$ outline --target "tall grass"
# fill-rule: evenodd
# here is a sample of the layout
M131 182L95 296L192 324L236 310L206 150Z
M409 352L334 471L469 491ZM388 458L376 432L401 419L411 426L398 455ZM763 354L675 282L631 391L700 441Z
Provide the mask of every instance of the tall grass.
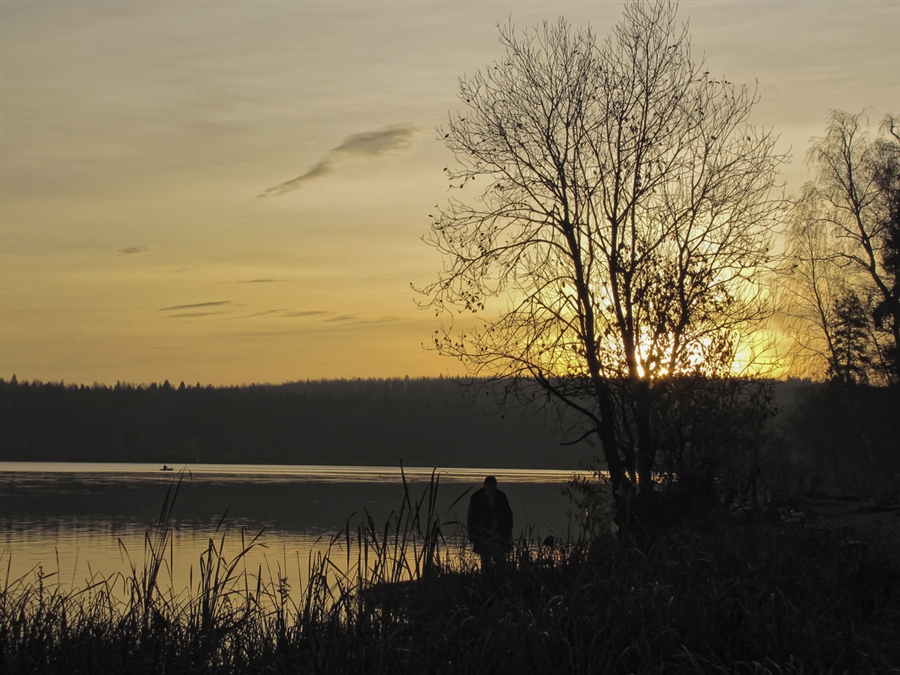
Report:
M66 592L42 569L29 579L4 580L0 597L0 666L4 673L487 673L737 673L900 672L900 555L891 541L847 541L839 531L803 525L722 523L702 530L672 530L641 551L602 537L547 546L523 538L517 542L507 568L494 574L481 574L460 545L458 524L443 521L435 506L439 477L434 475L418 496L403 475L402 503L385 523L378 523L365 511L307 561L307 581L292 586L286 563L273 570L247 570L246 553L262 541L259 536L242 538L236 554L228 558L226 536L218 529L199 558L198 575L188 591L178 593L159 584L172 544L165 531L172 506L147 538L144 568L133 567L128 578L95 578L83 590Z

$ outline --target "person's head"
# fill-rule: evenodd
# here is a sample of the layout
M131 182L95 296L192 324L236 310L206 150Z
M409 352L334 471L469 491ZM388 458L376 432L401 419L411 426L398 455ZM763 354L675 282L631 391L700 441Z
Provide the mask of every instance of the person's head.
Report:
M487 476L484 480L484 488L487 494L491 495L495 493L497 489L497 479L493 476Z

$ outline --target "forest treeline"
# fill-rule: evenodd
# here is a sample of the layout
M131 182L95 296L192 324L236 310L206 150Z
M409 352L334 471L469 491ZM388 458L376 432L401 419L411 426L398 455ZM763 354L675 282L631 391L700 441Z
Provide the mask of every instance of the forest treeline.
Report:
M267 385L222 387L161 384L104 386L18 381L0 379L0 457L6 461L83 461L189 463L253 463L377 465L484 467L575 469L597 463L598 449L585 442L566 445L581 434L558 430L559 419L529 412L520 399L508 398L502 407L503 381L468 383L453 378L329 380ZM900 391L890 388L793 379L785 382L702 381L682 391L679 407L688 427L671 430L658 469L686 475L701 468L741 501L765 494L827 491L861 495L900 494Z
M198 462L375 465L437 466L549 468L573 469L591 453L587 445L563 446L543 415L531 416L514 403L499 409L490 391L472 389L453 379L407 379L333 380L220 388L186 384L91 386L17 381L14 376L11 381L0 380L0 423L2 458L7 461L86 461L157 462L178 465Z

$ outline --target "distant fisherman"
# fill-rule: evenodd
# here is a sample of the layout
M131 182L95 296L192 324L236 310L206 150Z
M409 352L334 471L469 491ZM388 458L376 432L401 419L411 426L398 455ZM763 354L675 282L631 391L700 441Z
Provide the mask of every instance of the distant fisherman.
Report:
M483 570L488 571L503 563L512 546L512 537L513 515L506 495L497 488L497 479L493 476L487 476L484 480L484 486L473 494L470 500L467 517L468 536L473 545L474 552L480 556Z

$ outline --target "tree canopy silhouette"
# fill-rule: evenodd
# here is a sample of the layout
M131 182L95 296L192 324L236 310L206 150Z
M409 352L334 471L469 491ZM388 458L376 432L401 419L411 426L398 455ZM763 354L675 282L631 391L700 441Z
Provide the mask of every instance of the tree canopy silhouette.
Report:
M882 122L880 135L874 139L868 137L866 113L853 114L837 110L831 112L825 134L813 140L807 159L815 174L795 203L789 236L792 245L788 260L791 272L787 277L789 309L801 356L810 356L811 369L828 370L830 376L840 381L848 380L848 357L854 355L852 380L900 385L900 204L900 140L896 118L888 114ZM848 298L854 298L857 305L853 351L847 352Z
M439 132L459 164L446 169L452 187L462 191L434 214L427 242L442 254L444 265L435 282L421 289L427 305L446 319L433 338L437 351L460 359L477 376L493 374L517 382L522 392L536 385L550 403L577 414L579 433L598 438L615 490L629 477L650 489L651 471L660 441L653 412L675 379L684 374L730 376L749 336L771 310L764 279L771 262L772 239L782 203L773 193L782 156L774 152L775 135L749 126L749 116L758 99L755 89L712 76L702 60L693 59L687 26L678 21L676 3L664 1L627 4L623 18L604 41L588 29L577 29L562 20L519 33L511 23L500 30L503 58L459 82L462 106ZM470 199L461 196L476 185L480 191Z

